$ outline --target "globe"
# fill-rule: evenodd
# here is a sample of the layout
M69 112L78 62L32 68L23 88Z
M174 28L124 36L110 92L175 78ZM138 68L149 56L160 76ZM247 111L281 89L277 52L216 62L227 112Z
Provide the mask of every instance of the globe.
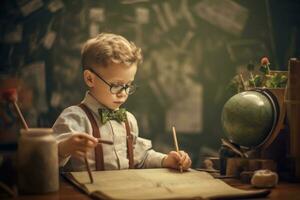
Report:
M224 130L229 140L243 147L252 148L258 147L260 145L265 141L271 132L276 123L277 118L276 107L275 103L272 97L267 92L262 90L258 91L246 91L235 95L228 100L224 105L221 118L221 122Z

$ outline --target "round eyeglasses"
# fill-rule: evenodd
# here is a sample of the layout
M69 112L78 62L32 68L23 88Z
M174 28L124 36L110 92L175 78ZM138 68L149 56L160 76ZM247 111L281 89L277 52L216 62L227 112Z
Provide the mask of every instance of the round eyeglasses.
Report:
M122 92L124 89L126 93L126 94L130 95L134 93L136 91L137 87L135 84L126 84L122 85L118 84L111 84L109 83L105 80L97 73L92 69L90 68L87 69L92 72L94 74L107 85L110 87L110 92L113 94L118 94Z

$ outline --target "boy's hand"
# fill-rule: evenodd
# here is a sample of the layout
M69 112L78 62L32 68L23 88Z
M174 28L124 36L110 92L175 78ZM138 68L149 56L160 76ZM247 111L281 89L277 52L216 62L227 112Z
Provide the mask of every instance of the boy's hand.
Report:
M191 166L192 162L189 156L186 152L182 151L181 150L178 154L176 151L171 151L164 159L162 165L162 167L169 168L179 169L181 164L183 170L187 170Z
M75 133L70 137L62 141L58 144L58 151L60 156L62 157L73 156L79 158L80 158L86 155L86 153L96 146L98 143L97 139L85 133Z

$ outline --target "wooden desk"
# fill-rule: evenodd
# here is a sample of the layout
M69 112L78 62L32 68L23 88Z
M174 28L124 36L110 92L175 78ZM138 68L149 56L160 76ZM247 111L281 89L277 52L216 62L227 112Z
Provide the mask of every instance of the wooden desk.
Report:
M293 183L283 182L279 182L279 183L275 188L271 189L271 192L267 198L260 198L259 200L265 199L280 200L300 200L300 183ZM239 180L235 179L224 179L224 181L232 186L242 189L252 189L254 188L250 185L252 184L242 184Z
M60 181L60 188L58 192L51 193L43 195L21 195L15 198L3 198L3 199L7 199L26 200L91 200L91 198L72 185L63 178L61 176ZM0 199L2 199L2 198L0 194Z
M60 190L57 192L45 195L23 195L19 196L16 198L6 198L7 199L28 200L90 200L91 198L86 195L79 190L68 182L63 178L61 178L60 181ZM265 199L277 200L281 200L285 199L292 200L300 199L300 183L295 184L293 183L287 183L281 182L276 188L272 189L272 191L269 196ZM248 184L241 184L241 182L237 180L233 179L225 179L224 181L233 186L243 189L254 189ZM5 198L1 198L4 196L0 196L0 199L5 199ZM262 200L262 198L258 199Z

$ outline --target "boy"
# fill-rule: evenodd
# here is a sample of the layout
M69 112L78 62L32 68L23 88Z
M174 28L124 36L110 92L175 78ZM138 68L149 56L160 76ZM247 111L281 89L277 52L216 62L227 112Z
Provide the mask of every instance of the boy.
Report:
M54 132L57 136L60 166L64 166L64 170L77 171L86 170L83 158L86 157L92 170L109 170L135 168L147 168L164 167L177 169L181 167L185 170L191 166L191 160L186 152L180 150L180 153L173 151L166 155L152 150L151 141L138 137L138 127L136 119L131 113L120 107L135 90L135 86L133 83L136 73L138 64L142 61L141 49L136 47L134 43L127 41L123 36L106 33L102 33L86 42L81 51L83 71L83 77L88 89L84 98L80 105L72 106L65 109L58 118L53 127ZM108 140L113 142L113 146L103 143L98 144L98 137L102 140Z

